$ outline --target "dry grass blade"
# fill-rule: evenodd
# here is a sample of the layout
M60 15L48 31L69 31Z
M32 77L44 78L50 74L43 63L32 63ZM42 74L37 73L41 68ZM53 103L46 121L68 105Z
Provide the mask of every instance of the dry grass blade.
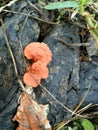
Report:
M71 121L78 119L81 117L77 116L79 114L79 115L84 112L84 111L87 110L88 108L92 107L92 103L89 104L83 108L79 110L78 109L79 109L83 102L84 102L84 100L85 100L90 89L89 87L84 97L74 111L75 114L78 114L73 117L72 117L72 119L66 121L63 121L57 126L56 130L60 130L64 126L71 122ZM83 114L81 118L87 117L86 118L89 118L90 116L89 114L85 114L84 117L83 117ZM96 114L97 113L98 114L98 112L95 113L93 113ZM78 111L77 110L78 110Z
M0 19L0 20L2 27L4 38L8 49L12 60L15 72L17 78L18 77L19 77L17 68L15 59L12 51L7 37L6 32L5 26L2 19ZM18 83L19 83L23 91L26 91L24 86L21 80L19 79L18 78Z
M56 128L55 130L60 130L60 129L72 121L76 120L76 119L81 119L81 117L80 117L76 115L74 117L72 117L73 118L66 121L66 120L61 122L61 123L59 123L59 125ZM89 104L77 112L77 113L81 114L84 111L91 107L91 104ZM85 118L89 118L89 115L87 114L84 115ZM83 117L82 118L83 118Z
M75 115L79 117L85 118L86 117L76 113L67 107L56 99L45 87L41 84L40 85L52 98L59 104L66 110L68 111L73 115Z
M77 113L77 111L83 103L85 100L87 96L90 89L90 87L89 87L83 98L75 109L75 110L73 111Z
M93 64L98 66L98 62L97 64L96 62L92 60L92 62Z
M93 10L94 11L96 11L94 12L98 14L98 9L95 8L93 4L88 6L90 7L89 8Z
M7 7L11 6L12 5L17 1L19 0L13 0L11 1L7 4L1 7L0 8L0 12L1 12Z
M30 5L34 8L41 14L41 11L33 4L28 0L27 1L29 4Z
M36 17L29 14L24 13L20 12L13 11L5 9L2 11L8 12L13 14L17 14L27 16L32 18L41 22L47 23L48 24L57 25L57 23L46 21L42 19Z
M88 114L84 114L89 118L94 118L97 114L98 116L98 111L96 112L92 112Z
M71 122L72 120L73 119L65 121L64 121L60 123L59 124L55 129L55 130L59 130L64 126Z
M3 33L6 43L8 49L10 53L10 55L12 59L15 71L16 76L18 76L18 73L15 60L10 46L6 33L5 26L2 19L0 19L0 20L2 27Z
M68 42L61 40L63 39L54 38L63 44L69 47L76 47L85 46L89 46L89 43L66 43Z
M92 103L89 104L76 112L76 113L80 113L79 114L84 112L86 110L92 106Z
M72 121L79 119L80 119L82 118L76 115L73 117L72 118L72 119L65 121L67 120L60 122L62 123L59 123L55 130L59 130L66 125ZM80 114L92 107L97 106L98 106L98 104L92 105L92 103L89 104L81 109L77 111L77 114ZM98 112L92 112L88 114L81 114L83 115L87 118L92 118L96 115L98 115Z

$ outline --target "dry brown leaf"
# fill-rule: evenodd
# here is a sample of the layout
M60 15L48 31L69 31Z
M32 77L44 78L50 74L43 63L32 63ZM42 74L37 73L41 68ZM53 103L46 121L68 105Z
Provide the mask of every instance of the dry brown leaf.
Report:
M15 130L51 130L51 127L48 120L47 119L47 112L46 112L48 108L48 105L43 105L39 104L32 99L27 93L22 93L20 100L20 106L19 106L16 114L13 119L13 121L18 121L19 125L17 129Z

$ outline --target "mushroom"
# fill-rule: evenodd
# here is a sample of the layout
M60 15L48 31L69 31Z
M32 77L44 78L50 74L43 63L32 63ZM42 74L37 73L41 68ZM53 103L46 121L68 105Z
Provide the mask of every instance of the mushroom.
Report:
M32 69L31 70L33 74L35 74L42 79L46 79L48 76L48 72L49 74L48 68L45 63L42 62L42 61L38 61L36 62L32 65Z
M25 47L24 51L24 55L25 55L27 59L30 59L34 61L35 62L37 62L39 60L47 64L52 60L52 54L49 48L45 43L34 42L29 44Z
M25 84L31 87L36 87L40 84L40 80L42 80L38 77L36 76L38 75L36 75L31 72L26 72L23 77L23 80Z
M33 61L31 65L28 66L24 75L23 78L24 83L28 85L29 86L36 87L40 84L41 80L42 79L46 79L48 76L49 71L48 70L47 64L51 61L52 57L52 54L49 48L45 43L44 43L35 42L31 43L25 47L24 51L24 55L28 58L26 59L29 59Z
M41 79L46 79L48 76L48 72L49 74L48 68L45 63L42 62L42 61L38 61L34 63L28 67L26 72L23 77L23 79L24 83L28 85L28 86L37 87L40 83Z

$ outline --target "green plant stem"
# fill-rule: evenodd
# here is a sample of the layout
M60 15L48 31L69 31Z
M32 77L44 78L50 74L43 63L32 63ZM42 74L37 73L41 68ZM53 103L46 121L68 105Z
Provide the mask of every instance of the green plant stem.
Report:
M87 23L88 28L91 29L90 32L94 39L95 39L96 43L96 47L98 48L98 30L96 26L95 28L95 25L93 17L87 12L85 12L84 16Z
M91 29L90 32L94 39L95 39L96 43L96 47L98 48L98 31L96 26L95 28L95 24L94 19L90 13L86 12L85 12L84 8L86 8L82 5L80 5L80 13L79 11L80 15L82 15L84 17L87 24L88 29Z

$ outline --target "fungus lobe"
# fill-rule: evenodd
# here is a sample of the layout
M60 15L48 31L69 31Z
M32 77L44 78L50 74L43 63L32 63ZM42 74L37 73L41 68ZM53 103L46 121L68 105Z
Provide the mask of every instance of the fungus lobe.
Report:
M48 46L46 46L48 45L44 43L34 42L32 43L31 43L25 47L24 51L24 55L25 55L27 59L31 59L35 62L37 62L39 60L47 64L52 60L52 54Z
M41 80L42 79L46 79L48 77L49 71L47 66L49 62L50 62L52 58L52 54L48 46L44 43L43 43L33 42L35 43L30 43L29 46L28 44L24 50L24 54L27 58L28 59L32 60L32 64L28 66L26 71L23 77L23 79L24 83L28 85L29 86L36 87L40 84Z

